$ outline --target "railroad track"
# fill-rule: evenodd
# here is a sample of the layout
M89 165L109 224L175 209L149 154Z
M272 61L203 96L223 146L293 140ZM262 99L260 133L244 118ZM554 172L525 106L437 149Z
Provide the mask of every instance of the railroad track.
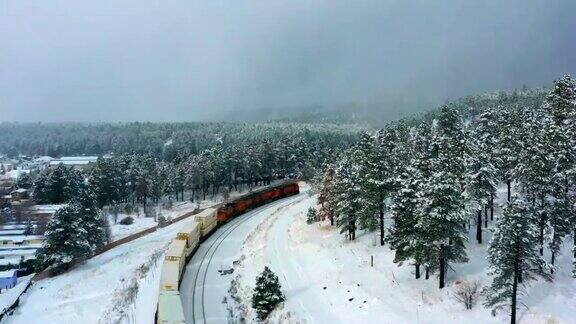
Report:
M205 304L205 293L206 281L210 265L215 254L219 247L232 232L249 220L270 208L286 203L284 199L262 206L265 209L260 210L256 209L248 213L250 214L237 217L227 224L223 231L217 235L203 254L195 274L192 290L192 296L191 300L192 308L192 323L197 323L196 316L196 306L195 301L197 297L197 289L200 277L202 276L200 296L198 296L201 300L201 314L203 323L206 323ZM290 206L298 201L293 201L285 205ZM205 266L203 270L203 265Z

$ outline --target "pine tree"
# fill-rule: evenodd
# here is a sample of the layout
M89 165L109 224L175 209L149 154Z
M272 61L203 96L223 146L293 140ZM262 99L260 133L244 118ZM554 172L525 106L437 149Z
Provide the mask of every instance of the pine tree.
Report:
M431 262L426 266L432 269L439 268L439 288L445 288L445 276L450 262L466 262L467 258L465 250L465 244L467 237L463 225L465 220L463 187L464 183L464 168L463 157L466 150L464 146L461 122L457 113L448 107L444 107L437 122L432 127L430 145L430 175L423 184L422 195L422 212L425 217L420 217L417 225L429 243L427 254L436 256L436 262Z
M334 186L334 209L337 220L337 226L341 228L341 233L346 233L349 240L355 240L358 223L358 214L361 207L363 193L360 184L360 179L359 174L360 168L353 160L354 153L350 151L341 162L336 171L336 180Z
M399 176L397 181L400 187L392 196L391 215L392 213L393 224L387 239L391 249L395 251L395 255L394 262L402 265L402 263L409 260L413 260L415 267L415 275L416 279L420 278L420 269L422 264L429 264L430 258L427 252L428 242L424 240L425 237L418 226L419 218L423 216L420 212L420 193L423 179L419 170L409 165Z
M360 201L358 205L357 216L357 221L359 228L371 231L375 230L380 222L382 226L381 238L383 243L383 217L385 193L379 190L377 174L375 174L376 166L381 165L381 161L376 161L375 153L376 147L374 138L369 133L363 133L358 143L355 147L355 154L352 158L358 167L358 185L363 194L358 198ZM382 219L376 219L376 214L380 209L382 212Z
M40 270L48 267L52 267L57 271L64 271L68 269L72 261L79 258L91 256L96 250L106 244L108 240L106 232L107 222L98 208L94 194L87 190L82 190L80 194L71 202L57 211L53 218L49 221L45 234L45 241L43 247L37 251L37 258L39 262Z
M82 222L82 207L78 204L70 204L58 210L48 224L45 234L45 241L43 247L37 251L37 259L41 268L40 270L52 266L57 271L67 270L71 262L75 259L87 256L92 253L92 249L85 232Z
M88 182L90 186L95 194L98 205L101 208L107 205L110 205L119 201L121 197L121 187L122 189L120 170L116 164L110 159L106 159L99 157L93 168L92 168Z
M528 203L517 196L513 196L505 208L502 215L497 221L492 240L488 248L488 258L490 265L490 274L494 277L491 285L485 291L487 298L486 305L492 307L501 307L509 303L511 309L511 324L516 322L517 299L521 275L523 286L540 276L548 281L551 277L547 270L547 266L538 252L538 226L533 213Z
M478 144L478 149L481 150L480 154L482 154L486 157L489 164L496 169L496 181L501 177L498 167L502 165L502 161L498 160L502 158L496 153L499 146L499 126L497 122L497 115L492 107L488 107L478 116L477 121L472 125L474 129L470 132ZM494 200L496 195L496 191L491 193L488 204L490 211L490 219L493 220L494 216ZM467 154L472 154L469 149Z
M321 206L319 212L318 212L320 220L324 220L329 219L333 227L334 223L334 194L333 190L335 177L335 171L332 166L328 165L323 175L320 191L318 195L318 202Z
M540 253L543 254L546 229L548 225L548 219L550 215L550 205L548 197L552 192L553 188L552 182L553 176L554 163L552 159L553 155L549 143L550 120L547 114L541 109L534 108L529 110L525 108L523 116L524 123L523 136L524 140L517 143L521 148L514 174L520 185L521 192L533 209L537 210L538 216L536 220L540 231L539 239L540 245Z
M499 125L498 130L498 134L494 151L494 160L497 164L501 180L507 184L507 200L511 200L512 190L512 184L514 180L515 168L518 162L520 147L518 144L522 141L522 109L518 107L504 107L500 106L496 110L498 113L496 117L496 123Z
M61 204L69 201L76 196L84 185L83 178L79 171L73 169L60 164L52 170L47 170L40 173L40 174L34 183L34 189L33 194L36 202L46 204Z
M312 207L311 206L308 210L307 215L307 221L306 219L307 224L312 224L317 221L317 217L316 210Z
M384 216L387 208L386 203L394 191L398 189L399 185L396 180L398 175L401 171L399 152L401 150L397 130L390 127L390 128L378 132L370 158L371 162L368 174L368 183L378 214L378 222L380 233L380 245L384 245L385 237L385 221Z
M32 180L31 176L27 173L21 173L23 174L19 175L15 184L15 187L18 189L28 189L32 188Z
M554 87L548 95L544 106L546 111L551 117L551 122L548 126L548 145L553 160L552 193L553 199L550 217L550 226L553 232L549 246L552 253L551 258L551 263L553 266L561 243L564 237L572 230L574 238L574 268L573 273L576 278L576 220L574 216L574 199L570 192L573 188L574 180L576 173L576 153L575 149L576 143L576 81L567 75L554 82Z
M465 160L466 172L466 194L476 212L476 239L480 245L482 242L482 210L492 203L492 198L496 192L497 180L497 170L490 161L489 153L483 145L476 133L472 133L468 138L468 153Z
M259 321L264 321L268 316L276 307L279 304L283 302L285 298L281 290L281 286L277 276L266 266L263 271L256 279L256 285L253 292L252 301L252 307L256 310Z

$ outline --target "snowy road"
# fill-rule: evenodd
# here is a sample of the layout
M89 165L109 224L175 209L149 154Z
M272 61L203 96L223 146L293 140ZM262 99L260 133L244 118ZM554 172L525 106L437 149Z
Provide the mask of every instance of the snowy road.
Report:
M229 312L224 301L228 293L232 275L221 275L218 270L231 268L232 264L240 255L244 241L262 222L284 208L296 203L306 197L303 193L295 196L275 202L251 211L246 214L231 221L220 228L214 233L200 246L187 266L180 290L186 319L188 323L227 323L229 316Z

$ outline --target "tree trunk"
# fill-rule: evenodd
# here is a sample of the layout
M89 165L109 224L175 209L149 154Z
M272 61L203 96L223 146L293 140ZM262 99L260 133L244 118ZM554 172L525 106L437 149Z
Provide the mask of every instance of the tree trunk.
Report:
M481 211L482 210L478 209L477 214L477 219L476 224L477 222L476 233L476 237L478 244L482 244L482 234L481 225L482 221L481 216Z
M418 279L419 279L421 275L420 272L420 265L421 264L417 263L415 265L415 278Z
M427 266L425 269L425 279L428 280L429 278L429 269Z
M446 262L444 256L444 246L442 243L440 246L440 257L439 261L440 263L440 267L439 272L440 270L439 277L439 288L442 289L445 287L445 270Z
M573 257L576 258L576 228L574 228L573 241Z
M555 255L557 253L554 251L552 251L551 256L551 266L552 264L551 270L551 274L555 273L554 272Z
M539 251L541 256L543 255L544 247L544 229L545 225L544 220L544 216L541 216L540 223L540 236L539 234L540 247ZM544 215L543 213L542 215Z
M494 217L494 195L495 194L491 193L490 198L490 220L493 221Z
M384 229L384 207L382 201L383 200L381 200L379 208L380 218L380 245L383 246L384 244L384 234L385 236ZM381 199L382 198L382 194L380 194Z
M507 201L510 202L511 200L511 180L508 179L507 182Z
M485 228L489 227L488 226L488 206L486 206L484 207L485 221Z
M511 307L511 324L515 324L516 322L517 293L518 283L518 261L516 256L515 267L513 282L513 285Z

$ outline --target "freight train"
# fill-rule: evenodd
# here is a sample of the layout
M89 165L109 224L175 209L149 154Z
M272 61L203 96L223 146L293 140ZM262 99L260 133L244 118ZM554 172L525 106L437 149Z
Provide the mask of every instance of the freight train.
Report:
M162 267L156 322L164 324L185 323L184 315L179 294L179 287L186 264L190 259L200 244L215 231L218 227L232 219L250 210L276 200L298 194L299 187L296 181L285 181L275 185L259 189L239 197L230 202L221 205L215 208L208 208L195 215L195 221L183 227L171 242L166 252Z

